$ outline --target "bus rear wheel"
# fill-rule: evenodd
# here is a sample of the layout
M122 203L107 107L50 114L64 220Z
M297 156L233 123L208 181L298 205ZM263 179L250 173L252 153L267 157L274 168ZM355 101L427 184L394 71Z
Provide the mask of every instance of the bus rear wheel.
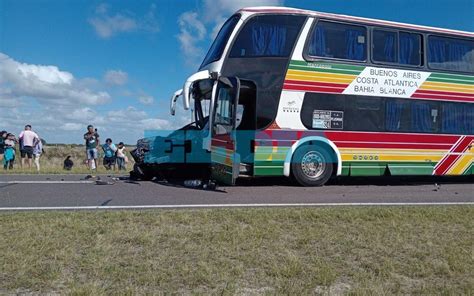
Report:
M301 186L323 186L330 178L333 171L333 162L330 153L322 147L311 145L305 145L296 150L292 159L291 168L293 177Z

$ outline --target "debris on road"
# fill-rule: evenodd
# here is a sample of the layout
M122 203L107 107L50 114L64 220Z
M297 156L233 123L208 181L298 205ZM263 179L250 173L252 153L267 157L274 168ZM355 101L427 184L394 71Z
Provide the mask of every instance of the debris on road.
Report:
M193 188L198 189L200 188L206 190L216 190L217 188L217 184L211 180L209 180L204 182L201 180L195 179L197 180L185 180L183 184L183 185L188 188Z

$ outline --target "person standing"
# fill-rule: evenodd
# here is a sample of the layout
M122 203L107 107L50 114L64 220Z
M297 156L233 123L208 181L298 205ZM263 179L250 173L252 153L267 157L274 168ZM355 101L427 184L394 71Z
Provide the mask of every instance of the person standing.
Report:
M99 134L97 133L97 129L94 129L93 125L90 125L87 127L87 131L84 135L85 142L86 146L86 151L89 168L94 171L97 167L98 152L97 147L99 147L100 142L99 138Z
M4 157L3 160L4 168L5 170L10 169L12 171L15 158L15 148L16 140L14 135L10 133L8 133L4 143L5 147Z
M19 140L21 144L20 150L21 160L21 167L24 167L25 158L28 157L28 167L30 168L32 167L33 149L39 139L38 135L33 131L31 125L26 125L24 131L21 132L19 136Z
M117 158L117 164L119 172L121 169L126 170L126 164L125 166L126 160L126 153L125 155L126 150L123 142L120 142L118 145L116 154Z
M1 131L0 134L0 162L2 162L4 157L5 147L5 141L7 137L7 132L5 131Z
M34 161L36 168L39 173L40 170L40 157L43 151L43 145L41 141L41 139L39 139L33 149Z
M102 147L102 148L104 152L104 157L103 164L106 169L106 170L110 170L113 166L114 171L115 169L115 165L116 159L115 155L117 150L116 146L112 143L112 141L109 137L107 140L106 138L106 142Z

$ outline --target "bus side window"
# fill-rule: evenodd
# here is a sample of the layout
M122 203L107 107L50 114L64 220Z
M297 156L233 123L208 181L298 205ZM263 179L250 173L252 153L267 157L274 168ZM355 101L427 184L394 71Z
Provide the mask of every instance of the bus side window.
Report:
M420 34L404 32L399 32L399 63L405 65L418 66L422 66L422 37Z
M448 70L467 72L474 72L474 41L461 39L433 36L428 36L428 66L433 69Z
M367 35L366 28L361 26L352 25L323 21L319 21L311 34L308 46L308 55L314 57L333 58L358 61L365 61L367 53Z
M411 102L411 130L409 131L416 132L426 133L433 132L437 132L438 130L439 121L437 120L438 114L438 104L434 102L424 101Z
M442 110L442 118L441 131L442 133L459 134L474 134L474 104L450 103L443 103Z
M226 88L220 88L218 96L216 103L216 107L214 117L215 115L213 130L215 135L229 134L231 132L233 124L232 120L233 118L233 99L230 93L230 90Z
M290 54L302 25L304 18L293 16L262 15L251 18L245 25L236 39L229 55L230 58L261 57L288 57Z
M385 125L387 131L409 131L411 126L410 117L410 102L406 100L386 99Z
M372 37L372 59L374 62L391 63L397 63L402 65L419 66L421 65L421 41L422 35L415 33L402 32L391 30L374 29Z
M392 31L378 30L378 29L373 31L373 35L372 39L373 45L373 60L376 61L381 62L398 63L398 36L397 32Z
M437 132L439 125L439 108L438 103L429 101L400 99L386 99L385 114L385 126L387 131L411 132L426 133Z
M384 129L384 112L382 112L383 108L384 99L376 97L361 97L357 96L355 97L349 97L346 106L346 119L345 125L348 130L359 131L380 131Z

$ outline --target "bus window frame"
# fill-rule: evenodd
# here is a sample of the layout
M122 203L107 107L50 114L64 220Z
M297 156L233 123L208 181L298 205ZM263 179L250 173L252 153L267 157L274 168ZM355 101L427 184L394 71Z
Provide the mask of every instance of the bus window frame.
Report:
M231 46L232 46L235 40L235 38L240 31L242 26L241 25L237 32L235 32L236 28L237 28L240 21L243 21L242 18L243 15L240 13L235 13L227 19L226 20L222 25L217 34L215 38L218 36L226 22L235 17L236 18L238 17L236 24L235 24L233 29L231 32L219 58L208 62L205 65L204 62L212 47L215 41L215 39L213 41L210 45L202 61L200 66L199 67L200 70L203 69L207 67L211 64L225 59L228 58L229 51L231 47L228 48L229 44L229 41L231 41ZM233 32L234 33L236 33L235 37L232 39Z
M370 47L368 43L371 39L371 35L369 31L370 27L366 24L355 22L347 22L329 19L325 18L315 17L315 21L314 21L310 30L306 38L302 55L305 60L311 62L325 60L342 62L346 62L356 64L368 64L370 60L369 58L370 52ZM311 38L316 27L320 21L352 26L364 27L366 31L366 56L365 60L361 61L348 59L336 58L327 57L313 56L309 54L309 47Z
M252 18L259 16L270 15L277 16L281 15L290 16L304 16L305 19L299 32L296 38L291 52L288 58L287 56L288 61L286 67L285 74L288 69L296 49L297 44L300 39L302 35L303 29L306 25L312 18L316 21L316 18L310 15L297 13L265 13L254 13L249 16L245 18L241 18L242 23L234 33L235 34L230 43L226 49L225 53L221 59L222 63L221 69L225 68L226 61L231 59L230 54L231 51L237 38L243 29ZM278 107L277 107L273 116L272 120L268 124L259 127L257 123L258 121L258 111L256 111L256 130L264 130L271 126L275 120L278 114ZM257 90L256 97L257 109L259 100ZM272 59L282 59L282 57L265 57ZM263 58L261 57L245 57L245 59L257 58ZM279 98L278 96L278 104L281 98L281 93ZM255 84L255 81L249 80ZM313 22L312 26L315 24ZM244 79L248 80L247 78Z
M444 38L451 39L465 40L466 41L474 42L474 38L469 39L469 38L445 34L431 33L426 33L425 40L425 52L426 62L425 60L426 69L432 72L442 72L456 75L457 74L472 76L474 76L474 69L472 72L466 71L453 70L439 69L430 67L429 62L429 58L428 56L429 54L428 50L429 46L429 39L431 36Z
M427 65L425 60L426 56L424 47L425 45L425 34L417 31L403 30L397 28L392 27L372 26L371 29L371 36L370 40L371 44L370 53L370 58L371 64L376 65L385 65L398 67L402 68L421 69L425 69L424 65ZM390 62L378 61L374 59L374 44L373 39L375 29L377 30L397 33L397 56L398 62ZM415 34L419 35L420 37L419 49L420 63L419 65L403 64L400 63L400 33Z
M302 55L304 60L308 62L318 62L322 61L339 62L356 65L379 66L387 65L392 67L395 69L404 69L440 73L455 74L474 76L474 72L458 71L454 70L436 69L429 67L428 62L428 40L430 36L450 38L451 39L459 39L469 41L473 41L474 39L452 34L440 33L434 33L430 31L424 30L409 29L393 26L383 26L367 23L344 21L323 17L314 17L314 22L306 38ZM316 57L308 54L310 38L312 35L319 21L324 21L350 25L362 26L368 29L367 34L370 40L370 46L367 46L367 57L366 61L361 61L324 57ZM372 61L372 29L374 28L385 29L414 34L418 34L422 37L420 49L421 59L422 64L418 66L395 63L379 63Z
M301 36L302 30L308 20L311 16L307 15L303 15L298 13L254 13L243 20L242 18L239 20L244 21L235 33L235 37L232 40L226 53L224 57L223 62L228 59L234 59L238 58L242 59L263 58L288 58L285 56L253 56L235 57L231 57L230 54L239 35L243 29L249 21L256 17L263 16L304 16L305 19L298 33L294 43L291 51L288 57L290 61L294 53L295 48L298 41Z

